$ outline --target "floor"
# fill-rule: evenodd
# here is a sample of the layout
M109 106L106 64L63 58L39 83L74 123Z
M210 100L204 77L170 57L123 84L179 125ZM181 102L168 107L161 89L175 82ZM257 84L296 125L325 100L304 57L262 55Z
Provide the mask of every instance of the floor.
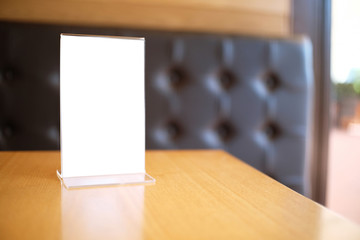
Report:
M329 151L329 160L328 164L329 168L328 175L327 203L327 207L355 222L360 224L360 133L356 131L349 132L349 131L333 129L330 134Z

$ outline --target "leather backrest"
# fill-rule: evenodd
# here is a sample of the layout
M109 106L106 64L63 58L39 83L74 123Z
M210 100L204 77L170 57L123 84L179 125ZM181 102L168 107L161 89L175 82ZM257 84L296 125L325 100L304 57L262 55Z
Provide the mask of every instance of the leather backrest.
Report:
M146 149L204 149L213 148L225 150L301 193L304 191L304 165L307 160L307 140L309 136L309 127L312 80L311 46L307 40L291 40L269 39L235 36L114 29L8 23L0 23L0 149L5 150L59 150L59 33L103 34L110 35L141 36L146 37L146 61L145 76L146 98Z

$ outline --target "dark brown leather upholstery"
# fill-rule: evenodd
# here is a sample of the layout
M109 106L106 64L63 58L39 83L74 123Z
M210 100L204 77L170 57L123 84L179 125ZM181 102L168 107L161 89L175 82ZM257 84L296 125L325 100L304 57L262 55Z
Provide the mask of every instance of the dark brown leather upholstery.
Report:
M261 39L248 37L164 32L134 31L118 29L105 29L60 26L0 23L0 149L5 150L42 150L59 149L59 33L72 33L142 36L146 36L146 149L180 149L219 148L224 149L303 194L304 186L304 166L307 150L306 144L309 134L310 100L312 85L311 47L308 41L302 40Z

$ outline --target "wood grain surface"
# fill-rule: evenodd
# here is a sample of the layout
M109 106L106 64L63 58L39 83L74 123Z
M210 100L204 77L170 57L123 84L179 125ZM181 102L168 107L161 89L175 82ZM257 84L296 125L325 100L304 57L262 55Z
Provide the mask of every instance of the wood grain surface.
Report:
M152 185L144 185L100 187L68 190L61 186L55 172L60 166L60 152L0 152L0 239L154 239L158 240L165 239L360 239L360 227L323 207L287 188L223 151L193 151L147 151L146 156L147 172L158 181Z
M267 36L290 36L291 14L291 0L167 0L0 0L0 20L24 22L81 25L94 26L133 28L181 31L225 33L254 35Z

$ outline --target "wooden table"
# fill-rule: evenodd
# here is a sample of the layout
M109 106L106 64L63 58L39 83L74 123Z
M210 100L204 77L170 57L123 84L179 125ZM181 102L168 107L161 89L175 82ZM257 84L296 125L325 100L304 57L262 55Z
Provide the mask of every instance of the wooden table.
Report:
M60 166L60 152L0 152L0 239L154 239L314 239L360 239L360 227L306 198L294 192L223 151L147 151L146 156L147 172L157 180L156 184L146 185L91 188L68 190L61 186L55 172Z

